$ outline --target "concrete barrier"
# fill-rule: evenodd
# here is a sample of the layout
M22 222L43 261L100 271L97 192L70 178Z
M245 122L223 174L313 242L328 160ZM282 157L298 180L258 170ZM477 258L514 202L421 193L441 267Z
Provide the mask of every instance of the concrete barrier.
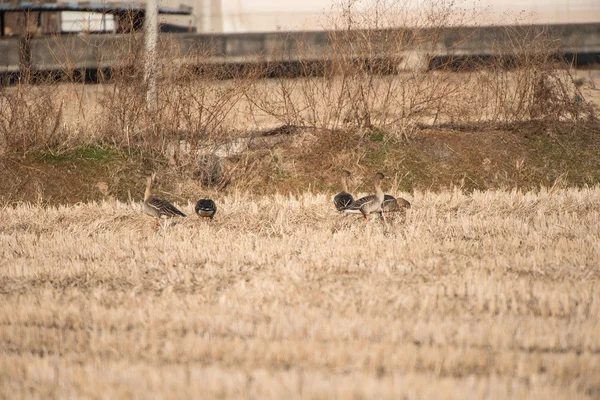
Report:
M496 55L502 47L506 53L510 40L520 36L520 40L542 33L560 40L560 51L577 59L578 63L600 63L600 23L584 24L513 27L444 28L434 48L428 42L400 51L396 42L374 39L367 53L349 49L347 56L366 61L370 58L388 58L398 60L398 68L430 68L431 59L445 60L452 57L479 56L483 57ZM194 55L204 63L228 64L251 63L296 63L302 60L311 60L315 62L329 59L332 52L340 50L333 48L330 35L326 32L274 32L269 33L217 34L170 33L161 35L159 54L167 59L182 62L182 55ZM0 73L16 74L24 65L32 71L53 71L84 70L115 67L134 62L143 55L143 37L139 35L85 35L81 34L38 38L33 38L28 41L12 38L0 40ZM362 35L363 32L338 32L338 40L353 41L353 35ZM431 33L426 30L418 30L414 34L425 35Z
M5 72L15 72L19 70L19 66L21 58L20 55L20 51L19 40L0 40L0 73Z

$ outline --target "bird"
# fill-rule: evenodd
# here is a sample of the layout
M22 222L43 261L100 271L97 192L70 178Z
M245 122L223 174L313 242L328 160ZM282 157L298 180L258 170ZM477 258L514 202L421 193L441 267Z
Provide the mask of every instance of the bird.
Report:
M196 203L195 210L196 214L200 217L207 217L212 220L217 210L216 203L211 199L201 199Z
M356 200L345 209L343 211L344 213L355 214L361 213L363 216L365 221L368 221L369 214L377 212L382 213L381 208L385 198L385 196L381 188L380 181L386 177L379 171L374 178L374 182L375 194L362 197Z
M154 229L156 230L158 226L158 220L169 218L176 216L186 217L186 215L169 202L165 200L152 196L151 189L152 189L152 185L156 177L156 173L153 173L147 177L147 182L145 192L143 207L145 213L155 217Z
M411 208L410 202L405 199L401 197L395 198L393 195L385 194L384 198L384 202L382 203L380 215L382 220L386 221L386 214L389 214L391 212L406 212L406 210Z
M342 186L342 191L335 195L333 200L335 206L338 211L342 211L348 207L354 200L353 196L348 192L347 180L352 176L351 172L346 170L342 170L341 178Z
M384 194L384 201L381 208L383 212L391 212L402 211L405 209L410 209L411 205L409 201L401 197L397 198L388 194Z

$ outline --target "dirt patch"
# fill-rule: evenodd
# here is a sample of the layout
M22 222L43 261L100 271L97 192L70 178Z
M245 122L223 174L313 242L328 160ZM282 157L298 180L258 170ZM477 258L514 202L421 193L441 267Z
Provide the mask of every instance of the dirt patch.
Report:
M339 189L338 178L341 168L351 170L356 178L353 190L370 191L370 175L380 170L393 179L387 183L390 191L437 190L458 185L465 190L499 188L520 188L525 190L559 184L569 186L594 185L600 183L600 132L596 125L573 131L567 126L558 126L551 129L525 125L498 130L447 127L420 129L409 136L409 140L395 140L380 132L363 132L333 131L295 128L263 133L248 141L244 150L219 159L222 175L218 184L208 187L202 183L196 170L190 166L171 165L167 159L143 154L127 154L105 147L82 148L60 153L44 152L17 159L6 157L1 163L4 172L0 177L1 203L26 202L53 204L68 204L111 198L140 200L144 186L143 174L149 171L158 171L161 177L156 189L175 200L194 200L197 196L237 190L258 194L316 192L334 192Z

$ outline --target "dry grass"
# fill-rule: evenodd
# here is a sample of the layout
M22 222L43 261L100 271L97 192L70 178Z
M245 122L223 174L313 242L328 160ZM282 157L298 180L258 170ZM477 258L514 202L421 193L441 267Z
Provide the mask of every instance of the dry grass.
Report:
M282 71L293 66L256 64L257 54L225 67L212 63L223 58L212 45L199 45L187 50L171 37L162 36L157 64L157 100L147 104L147 83L143 79L144 53L139 35L124 38L119 47L106 49L106 54L119 54L120 63L104 72L106 59L99 57L97 87L79 81L75 69L79 55L67 46L54 53L54 61L61 69L63 83L50 76L45 85L31 86L26 79L11 88L0 87L0 156L101 143L121 149L150 151L165 156L169 151L169 142L184 140L193 152L212 140L246 134L253 129L269 129L276 125L298 125L322 129L346 130L351 134L363 135L365 131L382 131L388 139L409 139L418 125L435 126L442 124L476 124L495 126L511 123L538 122L541 129L565 121L580 124L597 123L597 104L588 92L598 93L593 81L577 80L570 64L561 57L560 42L548 29L531 26L507 28L504 35L488 38L494 55L464 57L466 37L445 36L444 26L471 25L478 18L454 0L401 1L397 0L366 1L342 0L333 5L334 12L327 23L328 46L325 50L298 36L276 46L269 58L284 60L297 57L299 79L289 79ZM510 23L519 25L520 18L505 17ZM447 53L447 60L439 53L442 47ZM265 81L264 76L279 76Z
M191 82L183 81L166 85L155 127L162 132L160 139L169 141L174 137L185 138L194 148L224 137L246 136L251 131L270 129L285 124L292 124L325 128L341 128L352 131L356 128L347 114L356 109L344 102L344 112L333 107L331 98L340 96L346 84L343 77L336 76L327 78L320 77L266 80L239 80L223 81L198 79ZM142 115L143 104L134 104L137 98L143 99L143 92L133 96L128 92L136 83L125 82L85 85L67 83L44 86L6 88L6 97L0 99L5 117L0 119L11 149L44 149L56 147L68 148L102 142L118 147L131 148L147 142L150 147L164 151L164 146L152 142ZM525 73L521 71L488 72L480 71L459 73L438 71L425 74L418 79L418 85L403 87L405 82L415 80L411 73L370 77L374 93L384 94L387 86L402 87L411 104L400 96L376 96L370 106L369 119L372 125L393 136L407 134L416 124L431 125L452 123L481 124L500 122L529 121L528 116L508 116L519 109L519 102L510 97L526 96L516 93L520 90L519 81ZM589 119L583 108L600 108L600 74L596 71L572 71L572 78L582 83L579 92L585 100L578 115L584 122ZM435 99L436 107L428 107L434 101L423 98L432 96L441 82L445 83L447 92L443 99ZM565 71L551 70L546 76L563 75ZM492 98L501 93L504 99ZM45 119L32 117L41 114ZM501 90L493 85L502 85Z
M86 204L46 209L25 205L3 209L0 224L0 397L215 398L564 398L597 398L600 392L600 304L597 287L600 276L600 217L598 203L600 187L581 189L554 189L523 193L514 191L415 193L409 214L384 227L378 220L367 225L354 218L341 219L333 210L329 196L308 194L298 197L253 198L239 194L216 199L220 208L213 224L190 217L154 234L150 218L139 213L139 205L119 203ZM191 214L192 202L181 207Z

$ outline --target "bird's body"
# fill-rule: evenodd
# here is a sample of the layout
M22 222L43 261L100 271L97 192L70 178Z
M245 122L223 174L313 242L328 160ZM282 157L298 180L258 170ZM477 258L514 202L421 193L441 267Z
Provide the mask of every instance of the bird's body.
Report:
M408 201L401 197L395 198L394 196L387 194L384 195L384 200L379 210L372 211L379 213L384 213L404 211L406 209L410 209L412 205ZM359 199L352 205L343 210L344 213L353 214L361 214L360 206L364 202L371 199L375 195L370 195Z
M152 184L155 178L155 174L147 177L147 182L144 199L143 208L145 213L154 217L155 219L155 223L154 228L156 229L158 224L158 220L169 218L176 216L186 217L186 215L169 202L165 200L152 196L151 191Z
M382 212L394 212L401 211L411 208L411 203L404 199L400 197L396 198L386 193L381 209Z
M352 195L348 192L347 179L351 177L351 173L347 170L343 170L341 179L342 185L342 191L335 195L333 200L335 206L338 211L343 211L349 206L353 203L354 199Z
M334 198L334 204L337 210L339 211L343 211L349 206L353 203L354 199L352 195L350 193L344 192L339 192Z
M214 201L210 199L201 199L196 203L195 210L196 214L200 217L206 217L212 219L216 213L217 209L216 205Z
M374 182L375 194L362 197L356 200L345 209L343 211L344 213L353 214L361 213L367 222L369 214L379 212L380 214L382 205L385 199L385 196L380 186L380 183L384 176L381 172L375 175Z

